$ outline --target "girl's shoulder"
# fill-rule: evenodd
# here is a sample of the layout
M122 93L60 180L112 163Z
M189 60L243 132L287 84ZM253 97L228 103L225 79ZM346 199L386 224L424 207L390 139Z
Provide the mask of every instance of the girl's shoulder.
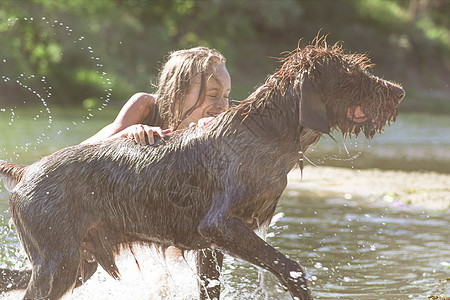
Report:
M146 103L151 105L153 106L156 100L157 96L156 94L151 94L143 92L137 92L139 93L135 93L129 100L129 101L134 102Z
M159 127L163 126L161 117L156 100L157 100L157 94L150 94L143 92L137 92L128 100L132 103L129 104L136 107L139 107L143 118L141 123L146 125L155 126L159 126Z
M155 109L156 99L157 98L155 94L150 94L143 92L139 92L131 96L125 105L125 107L129 107L132 111L139 112L142 118L146 118Z
M154 111L156 106L155 104L156 96L154 95L142 92L138 92L131 96L123 106L117 117L115 122L130 124L137 124L141 123Z

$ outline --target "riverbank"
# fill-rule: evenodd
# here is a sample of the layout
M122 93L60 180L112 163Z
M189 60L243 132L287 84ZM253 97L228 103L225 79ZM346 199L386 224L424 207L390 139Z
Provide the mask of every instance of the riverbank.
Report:
M450 208L450 174L446 174L434 172L420 172L386 171L375 169L359 170L329 167L321 167L305 166L303 173L303 180L301 180L300 169L293 170L288 176L288 190L293 190L318 193L328 197L343 197L347 199L355 198L359 197L373 202L377 201L389 205L419 207L428 210L446 210Z

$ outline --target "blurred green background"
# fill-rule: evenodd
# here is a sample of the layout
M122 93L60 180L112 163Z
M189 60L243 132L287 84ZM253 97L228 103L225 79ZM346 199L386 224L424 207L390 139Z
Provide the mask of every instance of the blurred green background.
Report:
M229 70L232 77L232 98L242 100L278 66L277 59L282 52L296 48L300 40L301 46L309 43L318 33L329 34L328 43L342 41L347 52L365 52L376 65L372 71L377 75L402 83L407 91L407 100L402 105L402 110L450 113L450 17L450 0L366 0L362 1L282 0L128 0L1 0L0 12L0 107L31 105L26 99L33 90L56 105L94 107L109 100L120 105L137 91L153 92L157 73L169 51L201 45L216 48L227 57ZM45 89L50 85L51 91Z

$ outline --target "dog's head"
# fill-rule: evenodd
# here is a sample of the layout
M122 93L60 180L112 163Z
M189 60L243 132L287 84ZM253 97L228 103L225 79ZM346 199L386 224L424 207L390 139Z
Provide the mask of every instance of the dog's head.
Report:
M285 61L285 65L293 62L297 65L296 86L300 95L299 112L300 125L328 134L332 129L339 128L344 135L358 135L361 131L370 139L378 132L383 131L385 125L395 121L398 105L406 94L400 85L379 78L371 74L369 70L372 65L366 56L359 54L345 54L338 44L328 48L325 41L318 39L315 44L309 45L303 49L292 52Z

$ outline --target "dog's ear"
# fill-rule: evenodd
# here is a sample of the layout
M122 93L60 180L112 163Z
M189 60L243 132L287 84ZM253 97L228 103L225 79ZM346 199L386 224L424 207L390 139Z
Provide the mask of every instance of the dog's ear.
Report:
M309 76L304 76L302 84L300 101L299 104L299 120L301 125L308 128L327 134L330 132L330 128L328 120L326 108L321 99L321 95L316 91L313 84L308 77Z

